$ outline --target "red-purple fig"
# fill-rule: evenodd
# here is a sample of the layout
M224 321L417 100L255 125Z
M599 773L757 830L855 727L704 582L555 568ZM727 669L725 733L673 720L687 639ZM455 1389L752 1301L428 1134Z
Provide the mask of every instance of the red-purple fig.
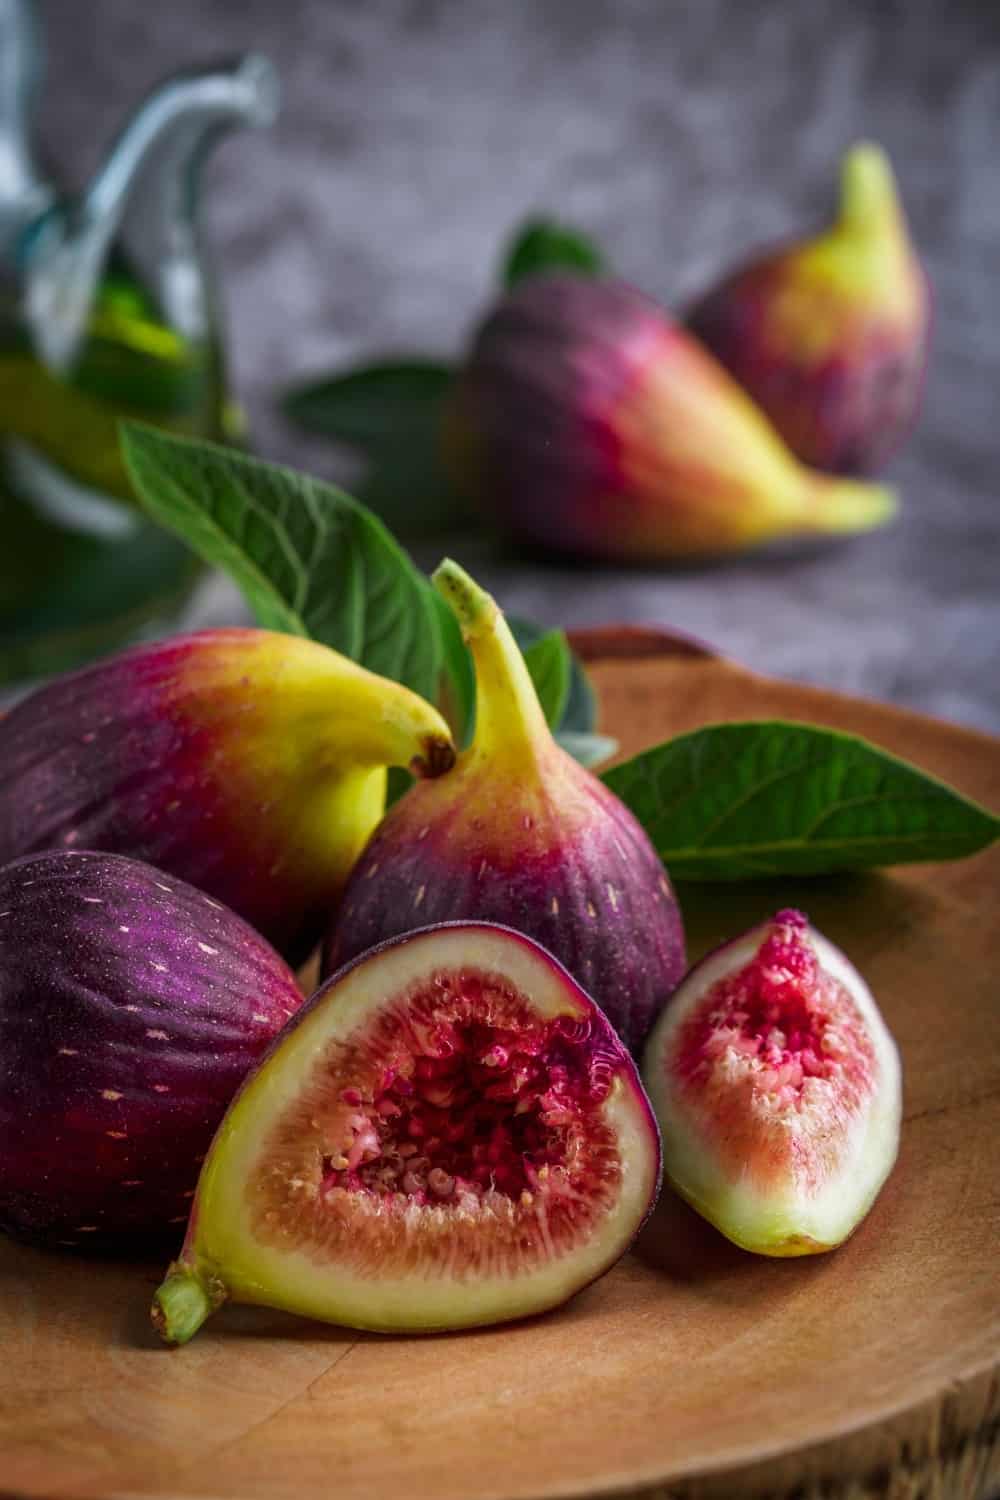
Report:
M294 963L303 959L318 939L355 859L384 810L386 765L409 766L420 774L437 774L454 760L450 736L441 714L408 689L371 673L316 642L264 630L219 628L133 648L48 684L20 703L0 723L0 863L46 848L96 848L140 858L199 887L246 918Z
M660 1153L656 1126L633 1064L597 1007L553 958L521 934L483 924L454 924L420 931L370 952L328 981L298 1015L234 1100L205 1160L184 1248L155 1297L152 1320L168 1343L185 1343L223 1300L252 1302L362 1329L419 1332L497 1323L538 1313L562 1302L607 1270L626 1250L653 1204L659 1185Z
M797 911L783 910L768 922L713 951L690 971L649 1039L643 1064L644 1081L663 1133L665 1171L676 1190L727 1237L747 1250L778 1257L814 1254L839 1245L865 1217L896 1160L901 1120L901 1074L897 1049L866 983L850 962Z
M0 872L0 1228L42 1245L124 1250L145 1242L181 1239L204 1153L238 1085L303 999L288 967L257 933L213 898L139 861L90 851L48 853L15 861Z
M434 583L456 612L476 666L477 700L475 737L452 771L435 782L419 782L388 812L354 868L327 946L326 973L375 944L429 922L474 919L500 923L527 934L551 951L600 1005L627 1046L637 1048L685 970L682 920L667 873L641 826L609 788L564 752L550 734L523 658L496 603L456 564L447 560L434 574Z
M926 277L911 244L889 161L879 147L862 143L849 150L842 163L840 211L836 224L819 235L752 259L699 300L688 316L688 326L752 396L796 455L805 463L834 473L873 473L888 457L915 418L923 383L930 324L930 297Z
M657 304L625 284L567 274L529 277L501 300L480 328L455 386L442 438L457 481L514 540L548 550L621 562L644 562L736 552L777 538L851 534L880 525L894 513L894 498L884 488L818 474L799 464L765 416L716 359Z

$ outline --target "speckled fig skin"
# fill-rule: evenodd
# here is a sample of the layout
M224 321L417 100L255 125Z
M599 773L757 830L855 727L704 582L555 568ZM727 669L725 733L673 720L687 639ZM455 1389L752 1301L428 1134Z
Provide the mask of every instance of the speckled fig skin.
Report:
M141 862L98 852L53 852L15 861L0 872L0 1229L44 1246L121 1251L182 1238L203 1156L223 1115L244 1077L303 1000L290 969L257 933L213 898Z
M852 534L883 524L895 510L891 492L852 480L835 480L806 469L795 459L769 421L716 359L652 300L624 283L557 273L527 278L494 307L475 336L446 414L441 443L457 483L515 541L548 551L608 561L647 563L736 552L780 538Z
M317 643L261 629L207 630L133 648L43 686L0 720L0 863L47 848L96 848L140 858L201 888L248 920L294 964L302 960L318 940L351 866L383 811L386 764L408 765L420 774L441 771L454 759L448 729L438 712L404 687L376 676Z
M548 730L525 666L496 605L455 564L445 563L434 577L461 619L477 670L477 728L474 742L445 777L417 785L387 813L353 871L324 953L325 974L381 941L429 923L474 919L502 924L527 934L550 951L603 1009L627 1047L638 1048L685 970L685 948L680 914L668 876L641 826L612 792L557 745Z
M700 298L686 318L687 325L760 405L794 453L805 463L829 472L871 474L884 464L914 421L920 402L927 359L931 314L928 280L911 246L889 163L879 148L862 143L846 154L842 167L841 209L837 224L820 235L755 257Z

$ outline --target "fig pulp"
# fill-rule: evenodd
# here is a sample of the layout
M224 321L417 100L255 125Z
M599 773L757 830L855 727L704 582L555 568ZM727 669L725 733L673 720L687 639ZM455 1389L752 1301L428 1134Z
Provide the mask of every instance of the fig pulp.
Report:
M352 872L324 957L326 973L381 941L427 923L471 918L500 923L526 933L552 952L601 1006L627 1046L637 1048L685 970L682 922L668 875L640 824L608 788L553 741L522 656L496 603L450 560L434 574L434 583L455 610L474 659L477 685L476 736L450 773L434 782L417 783L386 815Z
M727 1237L744 1248L774 1257L818 1253L842 1242L864 1218L894 1164L898 1148L901 1108L900 1064L896 1048L865 982L843 955L794 910L784 910L771 921L712 952L689 972L649 1040L642 1073L663 1134L665 1170L674 1188Z
M660 1179L657 1129L633 1064L598 1009L557 962L526 937L498 927L468 922L424 930L373 951L329 980L299 1014L233 1102L204 1164L185 1245L154 1299L153 1322L168 1342L184 1343L222 1300L253 1302L367 1330L419 1332L494 1323L538 1313L563 1301L605 1271L625 1251L652 1205Z
M220 629L179 636L128 650L42 687L0 720L0 863L46 848L96 848L140 858L199 887L245 917L295 964L316 944L352 864L384 810L386 765L404 765L421 774L437 774L454 760L449 732L439 713L418 696L312 641L263 630Z
M643 562L730 553L778 538L858 533L884 523L894 512L894 499L885 488L817 474L798 463L768 419L716 359L658 305L625 284L563 273L528 277L499 303L478 331L448 407L443 442L457 482L515 540L551 551L614 561Z
M835 473L872 473L886 460L914 419L922 390L930 323L930 298L926 277L910 243L890 164L880 148L862 143L848 151L841 168L841 205L837 223L820 235L753 259L704 296L690 312L687 324L756 401L794 453L806 464Z
M291 971L257 932L209 896L139 861L105 853L56 851L16 861L0 872L0 1229L45 1245L123 1250L148 1240L180 1242L204 1153L238 1085L302 1000Z

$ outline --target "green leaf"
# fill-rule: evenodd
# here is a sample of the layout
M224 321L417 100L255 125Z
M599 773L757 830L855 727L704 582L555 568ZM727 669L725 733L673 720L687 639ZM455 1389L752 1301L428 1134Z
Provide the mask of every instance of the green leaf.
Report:
M377 362L342 374L302 383L287 392L282 403L285 413L296 423L309 431L354 445L369 454L378 453L388 444L396 445L413 433L436 425L453 379L452 367L436 361L413 359Z
M562 718L557 727L559 731L589 735L595 730L597 719L597 704L596 695L585 668L575 653L571 652L571 670L569 692ZM546 634L545 628L523 618L507 615L507 621L523 654Z
M607 772L603 779L641 821L672 875L680 880L723 881L775 875L812 875L884 865L962 857L986 846L1000 835L1000 820L941 782L859 738L808 724L771 721L713 725L660 745Z
M588 733L559 730L554 737L561 747L587 768L591 768L611 758L619 749L618 740L596 733Z
M596 245L580 232L551 220L538 219L528 221L515 235L504 255L501 274L502 283L508 288L528 276L552 270L573 271L583 275L599 275L605 270L603 258Z
M544 634L522 652L548 724L552 729L560 724L569 698L571 670L571 653L563 630L554 629Z
M385 676L401 682L434 701L443 663L442 631L427 582L378 519L342 491L292 470L266 463L213 444L178 438L141 424L126 423L122 434L123 452L137 496L147 513L164 528L175 533L208 563L223 568L241 588L261 626L313 638Z

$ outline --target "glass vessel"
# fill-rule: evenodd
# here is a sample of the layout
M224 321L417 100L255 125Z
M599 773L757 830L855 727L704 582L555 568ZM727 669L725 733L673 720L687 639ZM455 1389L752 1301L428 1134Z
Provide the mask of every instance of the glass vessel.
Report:
M0 0L0 683L61 670L168 621L190 591L198 567L184 546L146 521L134 503L117 444L120 418L138 418L180 433L223 441L240 438L238 414L228 398L219 319L199 226L200 168L209 150L230 128L274 119L278 88L271 64L257 55L173 76L149 96L120 135L90 186L78 196L64 195L36 168L28 126L40 71L40 52L29 0Z

